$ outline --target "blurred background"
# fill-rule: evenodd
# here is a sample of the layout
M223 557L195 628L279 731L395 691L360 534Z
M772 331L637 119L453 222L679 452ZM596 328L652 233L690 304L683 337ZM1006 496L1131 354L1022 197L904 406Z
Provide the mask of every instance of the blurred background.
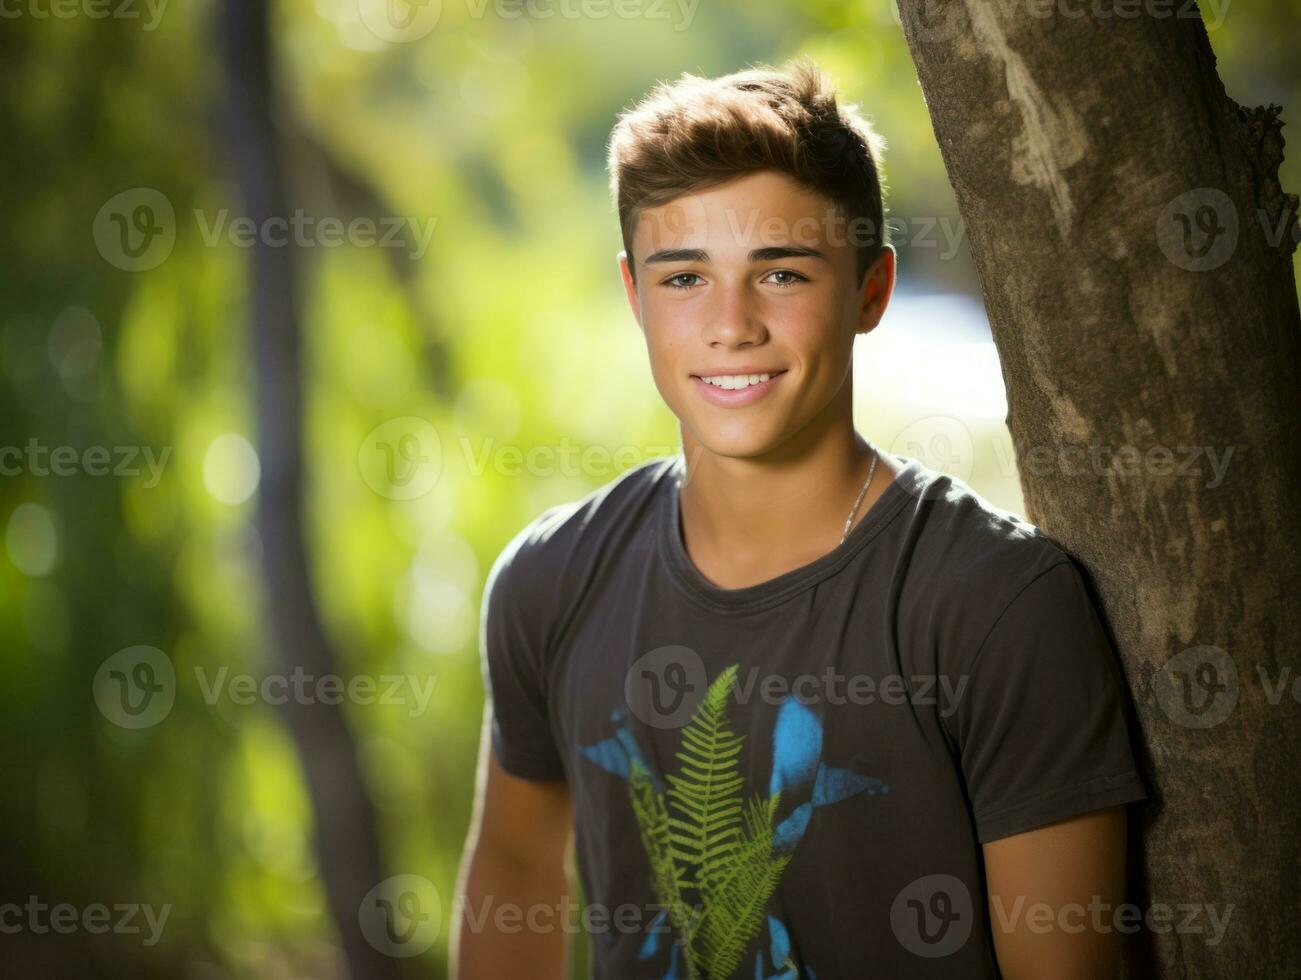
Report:
M717 74L809 53L886 137L887 203L901 278L881 328L857 343L857 424L868 439L961 477L999 506L1022 512L1002 382L964 232L891 2L682 0L279 0L263 19L257 4L143 0L5 0L0 6L3 256L0 270L0 711L5 777L0 799L0 947L9 976L306 977L445 976L453 884L470 815L482 703L476 627L484 576L503 544L530 519L678 446L676 425L658 398L615 270L620 236L604 169L605 141L618 113L663 78ZM1228 93L1243 104L1281 103L1291 146L1281 183L1301 190L1301 77L1294 53L1301 13L1293 2L1220 3L1202 10ZM274 501L302 500L259 521L257 501L269 480Z

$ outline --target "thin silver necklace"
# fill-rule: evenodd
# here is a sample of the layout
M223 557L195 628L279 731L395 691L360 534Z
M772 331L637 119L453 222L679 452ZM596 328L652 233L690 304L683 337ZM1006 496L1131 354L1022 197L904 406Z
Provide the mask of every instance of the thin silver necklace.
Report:
M854 503L844 525L844 529L840 543L843 544L847 538L854 518L863 499L871 483L879 456L877 451L873 448L873 457L867 478Z

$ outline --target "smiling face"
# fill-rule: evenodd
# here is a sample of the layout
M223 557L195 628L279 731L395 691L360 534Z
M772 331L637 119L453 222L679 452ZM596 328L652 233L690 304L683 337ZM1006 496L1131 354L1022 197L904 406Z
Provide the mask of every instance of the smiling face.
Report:
M619 260L630 305L644 333L656 387L685 430L682 437L719 456L755 458L798 450L802 439L837 422L852 426L851 353L855 336L876 326L888 302L894 278L894 253L888 247L858 281L855 229L823 198L781 173L763 170L639 213L632 241L635 281L626 255Z

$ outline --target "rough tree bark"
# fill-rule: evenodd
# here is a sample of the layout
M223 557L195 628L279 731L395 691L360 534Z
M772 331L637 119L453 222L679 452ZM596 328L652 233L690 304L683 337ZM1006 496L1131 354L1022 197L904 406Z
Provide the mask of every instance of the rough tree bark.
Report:
M314 602L303 530L301 327L296 293L297 271L294 249L259 241L249 253L249 322L255 365L261 473L257 506L268 614L277 669L289 675L297 666L314 678L339 672ZM362 898L384 878L373 811L361 774L353 740L340 706L326 703L298 704L290 697L282 708L305 773L315 818L315 852L330 911L337 927L346 965L353 980L397 980L401 975L397 962L370 945L358 925ZM221 7L227 97L225 147L230 156L246 215L260 228L267 218L289 216L276 129L272 117L273 92L267 0L230 0Z
M1120 654L1137 711L1140 758L1153 800L1133 810L1129 901L1141 906L1199 904L1232 915L1222 941L1210 946L1205 923L1142 929L1126 939L1126 973L1135 977L1294 976L1301 958L1298 912L1301 782L1296 675L1301 585L1298 401L1301 333L1292 263L1297 197L1282 191L1277 175L1284 147L1277 107L1243 108L1226 95L1197 8L1149 3L1137 16L1098 16L1093 5L979 0L899 0L901 19L971 245L1002 366L1028 516L1085 567ZM1188 447L1211 447L1227 468L1220 483L1204 450L1194 461Z

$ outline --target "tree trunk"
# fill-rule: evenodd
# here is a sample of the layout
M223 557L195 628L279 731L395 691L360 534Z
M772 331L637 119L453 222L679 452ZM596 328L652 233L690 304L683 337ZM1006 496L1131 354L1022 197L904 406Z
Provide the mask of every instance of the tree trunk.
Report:
M250 332L255 361L261 472L258 508L268 613L277 670L289 676L297 667L314 679L339 672L314 604L303 527L301 328L296 293L295 248L271 246L260 240L249 250ZM336 925L348 969L354 980L400 978L397 962L368 943L359 926L360 902L383 878L373 810L363 782L351 734L339 704L301 703L289 697L282 709L304 769L314 812L316 857L329 908ZM273 94L267 0L230 0L222 6L228 111L226 141L247 216L260 228L267 218L289 216L272 109Z
M1174 918L1148 922L1126 937L1126 975L1163 978L1294 975L1301 958L1298 912L1301 788L1296 672L1301 586L1301 494L1293 469L1301 452L1297 426L1301 332L1292 264L1297 197L1283 192L1277 175L1284 147L1277 107L1245 109L1226 96L1199 12L1182 4L1147 6L1148 14L1100 16L1087 4L899 0L901 19L967 232L1002 366L1028 518L1061 544L1088 572L1133 692L1137 746L1152 800L1133 810L1128 901L1146 913L1170 905ZM1230 921L1219 943L1210 943L1207 908ZM1190 922L1180 906L1203 907Z

